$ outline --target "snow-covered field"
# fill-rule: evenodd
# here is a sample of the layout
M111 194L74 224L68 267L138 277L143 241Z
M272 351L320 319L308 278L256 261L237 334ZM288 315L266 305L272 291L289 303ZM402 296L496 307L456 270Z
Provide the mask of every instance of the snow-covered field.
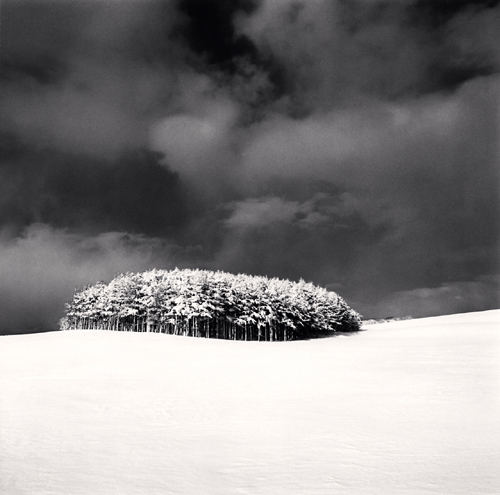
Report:
M0 493L7 495L138 494L188 494L192 495L259 494L500 494L500 310L372 325L360 333L310 341L269 343L220 341L151 334L138 334L97 331L76 331L0 337Z

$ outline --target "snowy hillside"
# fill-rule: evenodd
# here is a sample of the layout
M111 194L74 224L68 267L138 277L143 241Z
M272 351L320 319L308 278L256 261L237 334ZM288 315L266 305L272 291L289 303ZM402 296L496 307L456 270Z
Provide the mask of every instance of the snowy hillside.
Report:
M285 342L238 342L163 335L99 331L74 331L0 337L0 493L7 495L91 495L174 494L247 495L416 494L492 494L500 491L500 310L372 325L359 333L309 341Z

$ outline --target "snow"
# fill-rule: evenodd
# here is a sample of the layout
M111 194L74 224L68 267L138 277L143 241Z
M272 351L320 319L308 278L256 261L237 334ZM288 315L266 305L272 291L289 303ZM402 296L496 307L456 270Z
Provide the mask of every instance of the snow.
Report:
M372 325L359 333L301 342L237 342L162 335L98 331L74 331L0 337L0 493L7 495L130 494L287 494L499 494L500 486L500 310Z

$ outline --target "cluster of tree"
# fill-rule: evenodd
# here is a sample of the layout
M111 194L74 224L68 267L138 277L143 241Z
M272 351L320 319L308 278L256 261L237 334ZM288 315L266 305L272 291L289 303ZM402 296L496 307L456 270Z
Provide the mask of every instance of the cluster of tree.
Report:
M142 273L128 273L119 275L107 285L101 282L76 291L72 301L66 305L66 315L60 322L61 329L101 329L121 331L156 332L179 335L240 340L291 340L315 337L338 331L354 331L360 328L361 316L351 309L338 294L302 280L297 283L281 279L203 270L176 270L154 270Z

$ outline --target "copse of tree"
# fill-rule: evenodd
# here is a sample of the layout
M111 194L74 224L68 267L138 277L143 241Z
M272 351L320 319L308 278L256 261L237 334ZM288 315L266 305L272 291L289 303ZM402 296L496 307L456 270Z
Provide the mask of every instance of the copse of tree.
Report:
M326 335L339 331L344 332L360 330L361 316L349 307L338 294L302 280L298 283L280 279L204 270L176 270L154 270L141 273L128 273L119 275L107 285L101 282L76 291L72 301L66 305L66 315L60 322L61 330L82 329L96 329L120 331L155 332L178 335L239 340L296 340Z

